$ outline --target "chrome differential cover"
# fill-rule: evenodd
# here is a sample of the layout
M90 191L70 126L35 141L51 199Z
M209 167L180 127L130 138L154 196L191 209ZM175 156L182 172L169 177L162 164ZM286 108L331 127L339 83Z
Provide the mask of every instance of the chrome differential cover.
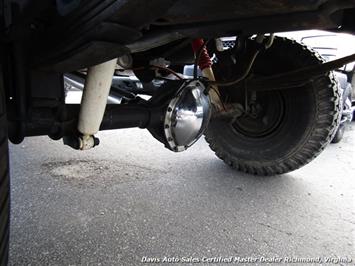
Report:
M177 152L185 150L196 142L204 132L207 127L211 114L211 107L210 100L206 92L205 86L199 80L193 80L183 85L180 89L175 97L170 102L165 115L164 126L164 133L170 149Z

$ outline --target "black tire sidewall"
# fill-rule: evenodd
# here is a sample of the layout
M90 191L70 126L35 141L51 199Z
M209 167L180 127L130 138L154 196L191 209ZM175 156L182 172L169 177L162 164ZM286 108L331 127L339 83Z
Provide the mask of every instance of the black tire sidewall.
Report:
M9 166L8 140L7 131L7 124L6 111L5 98L2 81L1 72L0 74L0 217L0 265L6 265L8 260L9 240L10 213L10 189Z

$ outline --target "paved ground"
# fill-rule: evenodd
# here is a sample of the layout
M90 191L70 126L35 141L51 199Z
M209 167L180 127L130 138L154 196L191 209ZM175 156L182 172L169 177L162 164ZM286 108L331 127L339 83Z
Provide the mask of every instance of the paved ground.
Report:
M331 146L314 161L302 169L286 175L267 178L250 176L233 171L214 156L204 141L200 141L186 153L176 154L167 151L146 132L138 129L105 132L100 134L102 144L93 150L86 152L75 151L45 137L30 138L17 146L11 146L12 171L12 182L11 265L138 265L144 256L160 258L167 256L200 258L217 256L254 257L293 256L297 257L342 256L355 257L355 123L341 144Z

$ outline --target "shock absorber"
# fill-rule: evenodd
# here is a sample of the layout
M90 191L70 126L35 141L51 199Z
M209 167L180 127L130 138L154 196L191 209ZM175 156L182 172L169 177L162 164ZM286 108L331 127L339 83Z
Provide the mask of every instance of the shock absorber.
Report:
M215 81L215 78L212 67L212 61L208 53L207 47L206 47L203 39L195 39L192 43L192 48L198 60L197 64L201 71L203 76L211 81ZM210 85L209 95L211 100L211 102L215 109L215 111L220 112L224 110L223 105L220 98L220 94L217 86L215 85Z
M83 135L79 137L79 143L78 148L82 150L90 149L91 148L98 144L98 139L93 136L99 131L100 125L102 121L106 106L107 100L110 90L117 59L114 59L89 68L85 82L81 104L78 123L78 131Z

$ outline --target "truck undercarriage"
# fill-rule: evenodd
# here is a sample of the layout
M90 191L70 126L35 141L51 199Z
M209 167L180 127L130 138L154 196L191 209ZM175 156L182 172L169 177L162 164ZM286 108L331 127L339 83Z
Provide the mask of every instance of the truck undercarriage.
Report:
M99 144L95 134L99 130L135 127L145 128L168 149L176 152L186 150L203 135L216 155L234 168L251 174L266 175L282 174L297 169L315 158L331 140L339 123L341 104L339 87L331 71L355 60L354 54L325 64L318 54L304 45L288 39L274 36L275 32L309 29L324 29L355 34L355 0L288 0L226 1L206 0L191 1L183 0L154 0L150 1L130 0L76 0L36 1L2 0L0 5L1 19L1 148L1 201L1 265L7 261L9 212L9 187L7 138L14 143L19 143L27 136L47 135L76 149L89 149ZM83 89L82 104L65 104L65 78ZM114 80L134 74L140 85L115 86ZM221 37L237 36L231 47L225 46ZM110 92L120 99L119 104L106 104ZM192 65L192 72L188 75L183 70L188 65Z

